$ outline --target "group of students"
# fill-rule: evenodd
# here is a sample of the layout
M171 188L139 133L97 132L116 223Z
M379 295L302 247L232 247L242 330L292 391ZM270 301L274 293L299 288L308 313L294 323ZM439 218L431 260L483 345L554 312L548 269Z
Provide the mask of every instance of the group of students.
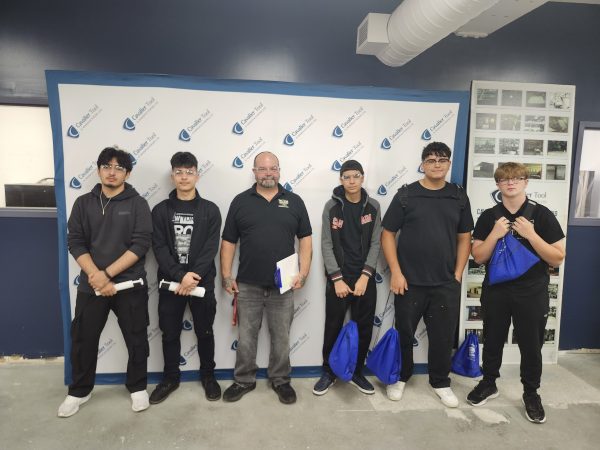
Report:
M197 159L190 152L177 152L171 159L171 176L175 189L151 211L146 201L126 181L133 167L128 152L112 147L102 150L97 161L100 183L75 201L68 222L68 248L81 270L71 334L72 383L57 415L69 418L89 399L94 386L99 338L111 309L116 314L129 354L126 383L136 413L165 400L180 385L180 339L184 309L189 305L198 342L201 381L207 400L237 401L256 387L258 335L265 312L270 336L268 375L270 385L284 405L296 402L296 394L290 382L289 335L294 313L294 291L303 287L312 261L312 227L303 199L281 187L279 161L273 153L263 152L255 156L253 171L256 183L232 200L221 235L220 264L223 289L235 297L239 329L233 383L222 393L214 374L215 258L219 249L221 218L217 205L201 197L195 187L199 179ZM488 264L497 241L510 232L541 260L518 279L491 286L486 274L481 299L483 318L483 378L468 395L467 402L476 407L499 395L495 381L499 376L503 348L512 318L521 354L521 377L526 418L535 423L544 423L545 415L538 391L542 369L541 350L549 305L548 266L559 266L564 258L563 232L551 211L526 198L527 170L521 163L502 163L494 174L502 199L501 206L483 211L474 228L469 199L461 186L445 181L451 162L451 150L441 142L428 143L421 155L423 178L399 189L382 219L380 204L362 187L365 175L362 165L354 159L343 162L338 183L323 210L321 246L326 278L323 374L313 387L314 395L325 395L337 379L327 362L348 310L358 326L359 341L357 365L351 383L367 395L376 390L362 372L371 339L377 298L374 274L381 249L387 261L402 355L400 381L385 387L388 399L399 401L413 372L413 339L419 320L424 319L429 339L428 366L430 386L447 408L460 404L450 387L449 371L459 314L462 275L470 253L478 264ZM147 392L148 320L148 293L143 260L151 246L158 263L158 279L171 281L174 290L160 289L158 311L164 359L164 376L149 397ZM290 290L281 294L274 278L276 263L295 252L296 239L299 267ZM120 282L143 279L144 285L117 291ZM239 241L239 263L236 276L232 274L233 260ZM197 287L204 289L204 297L197 297Z

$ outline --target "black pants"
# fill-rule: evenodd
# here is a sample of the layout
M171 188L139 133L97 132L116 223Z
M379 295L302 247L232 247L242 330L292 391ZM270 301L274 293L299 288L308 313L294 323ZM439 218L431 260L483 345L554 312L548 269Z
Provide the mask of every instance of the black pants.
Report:
M361 373L370 343L372 334L377 295L375 281L371 277L368 282L366 290L363 296L357 297L351 294L344 298L337 297L335 291L334 283L328 280L326 287L326 312L324 336L323 351L323 368L332 374L328 361L329 355L343 325L347 309L351 307L351 318L357 322L359 340L359 344L357 362L355 373ZM357 279L344 279L350 288L354 290L354 285Z
M410 285L404 295L395 295L395 325L399 333L402 356L401 357L402 364L400 381L406 382L412 376L414 367L413 354L413 342L416 329L422 317L426 326L429 344L428 351L428 362L429 382L433 388L442 388L451 386L449 375L451 363L451 354L459 315L460 293L460 284L455 279L443 285L437 286L420 286Z
M493 286L484 286L482 291L481 300L483 319L483 367L484 381L493 382L499 377L504 345L507 338L509 327L512 320L521 356L520 374L525 393L532 393L539 389L542 371L542 356L541 351L544 341L544 335L549 305L548 282L544 281L526 286L516 286L510 283L505 283Z
M81 292L77 292L75 315L71 325L71 334L72 346L71 350L72 382L69 388L69 395L77 397L84 397L90 393L94 387L99 347L99 340L111 310L115 313L128 351L126 386L131 393L147 389L147 358L149 354L149 348L147 334L147 327L149 323L148 310L148 296L147 287L139 289L122 291L111 297L103 297Z
M180 368L179 370L181 346L180 338L182 329L182 323L186 305L189 305L194 325L194 330L197 337L198 345L197 349L200 361L200 372L201 378L213 375L215 366L214 355L215 344L213 330L213 325L216 312L216 302L214 291L206 291L205 296L201 298L197 297L176 295L169 291L161 290L159 294L159 325L162 332L162 341L164 361L164 381L179 382L180 378Z

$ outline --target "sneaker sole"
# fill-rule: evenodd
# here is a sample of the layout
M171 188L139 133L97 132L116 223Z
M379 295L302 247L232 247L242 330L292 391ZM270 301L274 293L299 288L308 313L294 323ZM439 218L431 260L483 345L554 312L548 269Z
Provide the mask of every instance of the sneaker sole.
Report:
M368 395L372 395L375 394L375 390L374 388L371 390L367 390L361 387L353 381L351 379L350 384L352 384L354 386L361 392Z
M525 409L525 413L526 417L531 423L540 424L545 423L546 421L546 417L544 416L545 417L541 420L535 420L530 417L528 413L526 407ZM525 405L525 403L523 399L522 398L522 403L524 407Z
M314 389L312 391L313 394L319 396L325 395L333 385L337 381L334 379L330 385L325 389L321 391L318 391Z
M61 415L59 412L58 417L64 418L67 418L72 416L76 414L79 410L80 407L88 401L89 401L91 397L91 393L84 397L83 399L76 409L70 414L66 415Z
M484 405L488 402L486 401L497 398L499 396L499 392L497 392L495 393L490 395L478 403L476 403L472 401L467 398L467 404L468 402L471 406L475 406L475 407Z

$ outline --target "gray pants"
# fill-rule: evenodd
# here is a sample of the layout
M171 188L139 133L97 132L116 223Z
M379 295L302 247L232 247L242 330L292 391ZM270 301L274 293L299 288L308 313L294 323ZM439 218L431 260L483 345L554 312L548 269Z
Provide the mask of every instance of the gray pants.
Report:
M289 355L289 335L294 312L293 290L282 294L275 288L269 288L243 283L238 283L239 292L238 297L238 304L239 334L234 373L235 381L242 384L250 384L255 382L258 367L256 361L258 335L261 327L264 309L266 312L267 322L270 335L270 348L268 372L269 379L274 385L278 386L289 382L291 369Z

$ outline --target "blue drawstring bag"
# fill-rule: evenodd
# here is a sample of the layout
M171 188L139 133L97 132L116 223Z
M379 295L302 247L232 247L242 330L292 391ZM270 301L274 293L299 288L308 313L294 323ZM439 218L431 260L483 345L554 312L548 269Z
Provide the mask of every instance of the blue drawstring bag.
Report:
M401 352L400 348L399 335L396 329L392 326L376 344L367 357L366 365L377 377L381 382L387 385L393 384L399 381L401 365Z
M487 269L488 270L489 284L492 285L516 279L524 274L535 264L541 260L538 257L525 247L510 233L497 242Z
M482 375L479 363L479 343L477 335L474 333L470 333L465 340L452 357L451 369L454 373L468 377L477 377Z
M346 382L351 380L355 370L358 356L358 329L356 321L350 320L341 330L331 351L329 357L329 365L334 374L339 378Z

